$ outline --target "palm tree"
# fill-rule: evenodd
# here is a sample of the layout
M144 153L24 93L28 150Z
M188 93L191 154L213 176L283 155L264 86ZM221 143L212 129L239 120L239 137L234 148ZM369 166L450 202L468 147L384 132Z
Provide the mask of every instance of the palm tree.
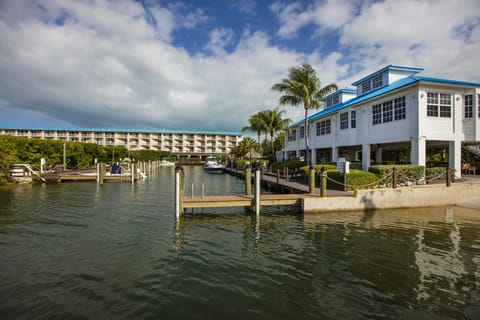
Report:
M257 134L258 139L258 143L260 143L260 137L261 133L265 131L265 125L263 117L261 112L257 112L257 113L249 117L249 121L248 119L250 125L242 128L242 132L247 131L255 131Z
M242 156L249 154L249 158L250 164L251 166L252 160L252 152L253 150L258 151L260 148L260 144L253 139L249 137L245 137L239 144L239 154Z
M275 90L285 94L279 98L279 103L282 105L290 105L297 106L303 103L305 114L305 138L306 160L311 164L309 152L308 135L308 113L310 108L318 109L321 105L319 99L329 94L334 91L338 90L338 86L333 83L322 88L321 83L315 71L310 64L304 63L299 67L293 67L289 69L288 78L284 78L281 83L277 83L272 86L272 90Z
M274 137L277 131L283 130L288 132L290 130L288 126L291 121L290 119L283 119L282 116L285 112L284 110L279 110L279 108L276 108L272 110L267 110L263 112L264 121L266 125L266 130L270 136L271 147L272 157L272 162L275 161Z

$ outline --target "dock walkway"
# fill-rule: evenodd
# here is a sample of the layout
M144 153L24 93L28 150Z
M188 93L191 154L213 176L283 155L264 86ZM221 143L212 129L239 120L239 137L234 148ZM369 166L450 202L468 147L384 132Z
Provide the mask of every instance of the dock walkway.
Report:
M241 206L246 207L253 206L254 196L240 196L230 195L228 196L203 196L183 197L183 209L192 208L200 208L223 207L237 207ZM260 206L277 205L301 205L303 200L310 197L318 197L318 195L304 194L265 194L260 196Z

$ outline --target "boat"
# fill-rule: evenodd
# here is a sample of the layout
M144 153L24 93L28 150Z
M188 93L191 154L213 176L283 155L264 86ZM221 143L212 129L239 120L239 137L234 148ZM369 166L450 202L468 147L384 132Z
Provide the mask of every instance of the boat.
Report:
M203 167L206 172L213 173L224 173L225 169L225 165L219 163L215 157L208 157L206 162L204 163Z
M175 164L175 162L171 162L166 160L162 160L160 161L160 165L161 167L174 166Z

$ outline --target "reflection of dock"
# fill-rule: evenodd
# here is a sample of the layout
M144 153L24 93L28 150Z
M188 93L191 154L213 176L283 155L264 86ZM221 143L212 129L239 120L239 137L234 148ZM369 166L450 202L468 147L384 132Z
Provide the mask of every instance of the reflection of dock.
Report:
M187 196L183 197L182 208L198 208L221 207L239 207L243 206L245 207L254 206L254 197L244 195L240 196L231 195L227 196L199 196L189 197ZM304 199L310 197L316 197L315 195L307 194L268 194L260 196L260 206L279 205L301 205Z

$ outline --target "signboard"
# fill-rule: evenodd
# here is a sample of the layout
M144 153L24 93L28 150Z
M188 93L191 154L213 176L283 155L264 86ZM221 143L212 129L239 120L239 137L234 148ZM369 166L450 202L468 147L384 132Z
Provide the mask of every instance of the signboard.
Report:
M342 157L337 159L337 169L338 169L340 173L344 174L348 174L349 172L349 166L350 162L345 160L347 159Z

